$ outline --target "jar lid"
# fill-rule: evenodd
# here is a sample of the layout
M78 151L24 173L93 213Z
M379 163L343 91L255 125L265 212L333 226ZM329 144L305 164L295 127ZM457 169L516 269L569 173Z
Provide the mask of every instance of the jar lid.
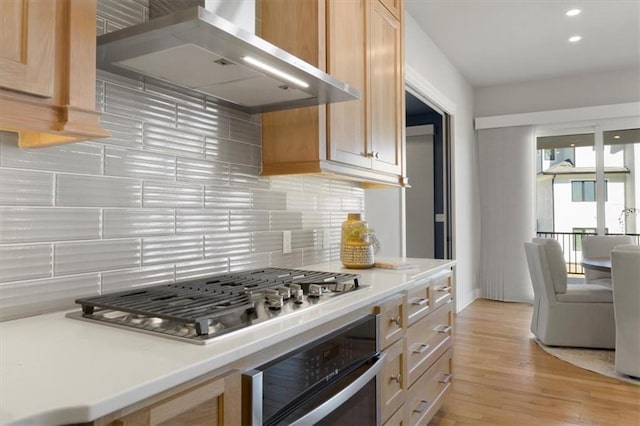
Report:
M353 220L361 220L361 214L359 213L348 213L348 219Z

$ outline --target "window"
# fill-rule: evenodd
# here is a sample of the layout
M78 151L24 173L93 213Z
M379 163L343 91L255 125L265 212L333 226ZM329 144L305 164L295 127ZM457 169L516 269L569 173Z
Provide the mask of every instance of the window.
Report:
M553 149L545 149L544 152L544 159L550 161L555 161L555 150Z
M582 251L582 241L584 234L596 234L596 228L573 228L572 233L573 231L574 237L574 251Z
M596 202L596 180L575 180L571 182L572 186L572 202ZM607 195L608 191L607 188L609 182L605 181L605 202L607 199Z

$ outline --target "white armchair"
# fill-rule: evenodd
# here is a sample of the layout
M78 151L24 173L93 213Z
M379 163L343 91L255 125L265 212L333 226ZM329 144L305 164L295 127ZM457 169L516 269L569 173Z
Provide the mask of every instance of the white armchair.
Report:
M616 372L631 376L640 377L640 246L634 245L622 245L617 247L611 252L612 264L612 277L615 319L616 324L615 365Z
M534 292L534 306L531 325L531 331L544 345L557 346L599 348L615 348L615 327L612 290L606 286L581 284L567 286L567 273L565 260L559 243L553 239L534 238L532 243L524 243L526 255Z
M629 245L633 244L633 237L625 235L591 235L583 238L582 243L582 257L589 259L605 258L609 260L612 250L619 245ZM607 272L584 268L585 279L588 284L599 284L611 287L611 274Z

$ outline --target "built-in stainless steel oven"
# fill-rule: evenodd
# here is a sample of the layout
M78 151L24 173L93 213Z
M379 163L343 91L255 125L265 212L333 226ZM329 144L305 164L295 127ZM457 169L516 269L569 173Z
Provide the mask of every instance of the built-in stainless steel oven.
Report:
M250 416L248 423L254 425L376 425L380 423L378 378L385 356L379 352L378 336L378 316L368 315L363 318L264 365L243 374L244 414Z

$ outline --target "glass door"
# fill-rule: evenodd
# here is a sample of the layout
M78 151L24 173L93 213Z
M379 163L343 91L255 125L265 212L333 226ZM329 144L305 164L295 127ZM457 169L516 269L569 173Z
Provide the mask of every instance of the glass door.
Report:
M619 128L621 129L604 130L602 135L604 151L603 159L604 167L604 179L607 189L607 196L604 201L604 220L606 233L615 234L624 234L637 235L640 230L639 202L640 198L640 128Z
M588 126L572 127L565 125L538 129L536 136L537 143L536 170L536 216L538 237L556 238L561 244L570 273L581 273L582 237L587 234L624 234L636 236L636 242L640 244L640 211L638 207L640 200L640 120L636 118L593 122Z

